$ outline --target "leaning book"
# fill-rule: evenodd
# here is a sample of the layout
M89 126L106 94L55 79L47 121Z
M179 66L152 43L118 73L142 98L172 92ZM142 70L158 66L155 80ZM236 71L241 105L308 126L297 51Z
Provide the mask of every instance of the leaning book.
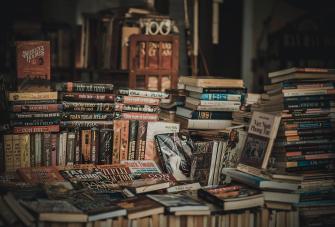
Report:
M248 131L248 134L241 154L240 161L237 167L238 170L249 173L249 174L258 175L260 174L262 169L266 169L274 142L277 135L277 133L280 123L281 117L278 115L274 115L255 111L252 116L252 117Z

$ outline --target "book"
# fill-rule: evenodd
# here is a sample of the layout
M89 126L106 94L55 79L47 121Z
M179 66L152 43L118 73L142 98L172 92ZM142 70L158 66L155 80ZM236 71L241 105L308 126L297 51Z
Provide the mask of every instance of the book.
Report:
M163 214L164 212L164 207L155 201L154 201L150 199L145 196L140 196L136 197L130 198L116 202L115 203L115 204L127 210L127 218L130 219L136 219L150 216L154 215Z
M232 124L232 120L212 119L190 119L178 116L175 117L176 122L178 122L180 123L180 127L184 129L224 129L230 127Z
M197 190L201 188L201 186L199 182L190 182L187 181L183 182L179 182L175 184L175 185L168 188L167 187L167 192L170 193L175 193L185 191L193 191Z
M168 188L169 186L170 188L170 182L162 179L154 178L146 178L142 179L137 179L133 181L129 184L124 187L126 188L132 192L132 193L139 194L155 191Z
M164 92L156 91L145 90L133 89L119 89L118 92L118 94L122 95L131 96L149 97L152 98L168 98L169 96L170 95Z
M181 83L187 85L198 87L204 87L202 88L211 87L230 88L243 88L244 86L243 80L239 79L230 79L222 77L195 77L185 76L181 76L179 79L179 83Z
M299 203L300 199L300 194L298 193L291 193L268 191L263 191L264 199L266 201L280 202L287 203L291 203L296 204L294 203Z
M188 96L199 100L218 101L243 101L243 97L244 98L241 94L220 93L202 93L194 92L190 91ZM201 103L201 101L198 102Z
M165 134L161 134L155 135L155 141L156 149L159 155L160 161L162 167L166 173L172 174L177 181L181 181L190 180L191 160L193 146L193 142L190 137L184 134L180 133L167 133Z
M148 194L147 197L165 206L166 210L171 213L179 211L205 211L209 210L209 207L204 203L196 200L186 195L178 194Z
M161 170L154 160L122 160L120 163L127 166L130 170L131 174L135 175L150 174L158 174L162 173Z
M179 132L179 125L178 123L174 123L166 122L158 121L160 122L148 122L147 125L146 143L145 148L145 159L148 160L153 160L157 162L158 164L159 160L159 157L157 152L155 149L155 141L154 136L158 134Z
M114 85L112 84L105 84L93 83L73 82L60 82L55 84L55 89L56 91L65 92L86 92L91 93L89 92L96 93L113 93L114 87Z
M145 158L145 152L146 140L147 126L147 122L145 121L139 121L138 126L137 136L136 141L135 158L135 160L144 160Z
M16 41L16 55L17 67L18 89L20 91L49 91L50 89L51 70L50 61L50 41Z
M244 172L242 172L233 168L224 168L222 172L223 175L228 176L235 181L248 185L248 186L260 189L278 190L287 191L294 191L298 190L299 186L299 183L289 182L281 180L274 180L264 177L252 175Z
M259 191L248 188L242 187L235 187L235 185L224 186L220 185L212 188L207 188L198 190L198 196L203 199L210 202L215 204L221 208L226 211L231 210L245 209L248 208L262 206L264 205L264 198L263 194Z
M275 115L254 111L252 117L251 122L249 126L248 133L245 144L241 153L240 163L238 164L237 168L242 171L253 174L259 174L262 169L266 169L272 149L277 133L280 123L281 118L279 115Z
M186 85L185 88L188 91L200 93L213 93L217 94L221 93L234 94L245 95L243 94L247 93L247 89L245 88L233 88L215 87L201 87Z
M128 160L135 160L136 147L137 137L139 121L133 120L132 119L129 123L129 139L128 156Z
M233 107L237 106L239 107L241 105L241 101L228 101L210 100L202 100L195 98L187 96L185 102L190 104L192 105L209 106L210 106L229 107L235 108Z
M60 99L66 101L72 101L76 102L80 101L87 102L114 102L115 96L114 94L110 93L111 94L101 93L90 93L84 92L86 93L72 92L62 92L64 93L60 93Z
M218 111L199 111L186 108L182 106L177 106L176 111L176 115L178 115L185 118L194 119L228 119L228 120L232 119L232 112Z
M18 175L26 182L32 184L34 184L52 182L64 181L64 179L60 173L59 173L57 168L50 166L48 167L38 167L32 168L28 167L22 168L18 168L17 171Z
M8 97L8 101L16 103L22 101L34 101L51 100L57 100L58 97L57 92L41 92L35 93L37 92L9 92Z
M39 221L58 222L87 222L87 215L77 208L68 202L63 200L54 200L40 199L35 201L21 201L22 205L35 214Z

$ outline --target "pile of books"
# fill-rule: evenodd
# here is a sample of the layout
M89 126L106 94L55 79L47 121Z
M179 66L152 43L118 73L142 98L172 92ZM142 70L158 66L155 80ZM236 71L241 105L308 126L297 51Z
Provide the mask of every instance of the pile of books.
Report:
M185 100L185 99L187 92L185 89L168 89L164 91L169 94L169 98L164 100L164 103L162 99L160 105L161 112L160 110L160 119L166 121L171 122L175 122L176 110L178 106L184 106Z
M239 111L244 99L246 91L242 80L238 79L210 78L212 77L187 77L183 76L179 78L179 84L183 84L188 92L185 102L185 106L177 107L176 114L176 121L180 122L182 128L191 129L223 129L231 126L232 122L232 112Z
M8 99L11 106L10 122L12 134L4 134L4 155L5 171L15 171L17 168L22 167L46 165L56 164L56 160L54 156L56 151L55 148L57 145L57 134L60 129L59 125L60 119L60 113L61 105L57 104L57 92L10 92Z
M251 108L255 110L262 110L268 112L277 112L281 114L282 119L277 138L271 157L271 162L273 170L276 174L272 174L282 180L298 182L300 186L299 192L300 198L297 205L304 216L303 220L307 223L314 223L312 216L329 215L329 206L335 206L334 193L334 172L335 156L333 152L335 147L334 126L335 114L334 116L335 97L334 95L335 71L330 69L298 68L287 69L269 73L269 77L272 83L264 87L270 99ZM320 223L320 219L316 219L315 223Z

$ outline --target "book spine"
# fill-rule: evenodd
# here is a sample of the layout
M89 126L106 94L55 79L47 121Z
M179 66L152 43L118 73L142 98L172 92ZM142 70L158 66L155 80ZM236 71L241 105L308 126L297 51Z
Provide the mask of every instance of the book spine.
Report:
M124 112L136 112L153 113L159 113L160 109L159 106L140 105L132 105L120 103L116 103L115 106L115 111Z
M116 95L115 102L120 103L131 105L156 105L156 106L160 104L160 100L156 98L137 97L127 96L119 96L121 95L117 96Z
M204 100L200 100L199 106L200 105L208 106L215 105L222 107L229 107L240 106L241 104L241 102L235 101L220 101Z
M289 130L292 129L310 129L327 128L331 128L332 126L331 121L325 120L327 121L323 121L303 122L297 122L292 124L290 123L284 123L284 128Z
M36 160L35 162L36 164L36 167L38 167L42 166L42 145L43 147L42 140L42 134L40 133L36 133L34 134L35 138L35 150L34 148Z
M288 97L284 97L284 103L287 102L298 102L315 101L319 101L330 100L334 100L334 95L317 95L313 96L298 96Z
M113 120L114 116L113 114L105 113L64 113L62 116L62 120L70 121L83 120Z
M298 103L294 102L290 103L284 102L284 108L287 109L297 109L310 108L308 109L315 108L329 108L335 106L335 102L329 101L318 101L314 102L300 102Z
M135 120L131 120L129 124L129 143L128 156L128 160L135 160L136 147L137 135L139 122Z
M51 164L51 133L43 133L42 136L43 145L42 150L42 165L45 166L50 166Z
M81 151L82 163L86 164L87 163L91 163L91 139L92 135L91 130L81 130Z
M329 164L334 162L334 160L324 159L326 160L310 160L298 161L290 162L286 162L286 168L296 167L313 166Z
M203 93L220 93L235 94L239 94L241 95L247 93L246 89L231 89L215 88L203 88L202 94Z
M202 94L201 94L199 99L202 100L215 101L242 101L243 99L242 95L236 94L232 94L208 93L204 93Z
M219 199L215 196L209 193L202 189L199 189L198 191L198 195L201 199L202 198L207 201L217 205L218 206L222 208L224 208L224 203L223 201Z
M80 153L81 147L81 133L79 129L75 129L75 157L74 155L75 160L74 160L76 165L77 164L81 163L81 151Z
M166 159L164 157L163 152L161 146L161 144L157 138L158 137L154 137L154 145L157 152L159 156L160 165L164 173L168 173L172 174L171 171L168 170L165 164Z
M13 165L14 170L15 170L21 167L21 152L20 139L20 135L14 134L13 137L13 155L14 153L13 159L14 157L13 161L14 167Z
M63 142L64 132L60 132L59 137L57 149L57 165L61 165L61 156L63 152L62 150L63 148L63 144L62 146Z
M56 84L56 89L57 91L72 92L87 92L104 93L108 93L113 92L114 87L113 84L90 84L86 83L70 82L62 82L64 83L60 83Z
M99 130L97 128L93 128L91 131L92 134L91 139L92 137L91 146L91 159L92 163L98 163L99 147L99 137L98 139L99 134Z
M12 111L15 112L56 112L62 110L62 107L64 107L60 104L43 104L39 105L37 104L35 105L12 105Z
M135 160L144 160L145 158L146 137L147 131L147 122L145 121L139 121L138 128L137 138L136 141L136 145Z
M125 89L119 89L118 92L118 94L122 95L133 96L147 97L154 98L168 98L169 95L167 93L154 91L143 90Z
M149 113L131 112L115 112L115 119L133 120L137 120L154 121L158 121L159 119L159 114L157 113Z
M47 133L54 132L59 132L59 125L50 125L48 126L28 126L14 127L13 129L13 133L17 134L26 133L37 133L42 132L40 133L49 132Z
M112 163L115 164L119 163L120 161L120 155L121 137L121 128L120 121L116 120L114 120L113 137L113 146L112 159Z
M283 91L283 96L286 97L299 96L303 96L322 95L326 95L330 94L330 95L335 93L335 89L329 89L323 90L319 89L313 90L306 90L302 91L297 89L291 89L289 90Z
M63 106L63 109L66 111L91 112L110 112L114 111L114 104L110 103L93 103L75 102L70 102L64 101L62 102Z
M4 136L2 135L0 135L0 173L3 173L5 170L5 151Z
M321 88L330 88L328 89L334 88L334 84L330 82L318 82L306 83L302 84L301 82L283 81L282 84L283 89L311 89L316 88L314 89Z
M61 95L61 99L65 101L72 101L79 102L77 101L92 102L114 102L115 96L114 94L108 94L90 93L62 93Z
M23 100L11 101L10 104L17 105L31 105L35 104L35 105L39 104L39 105L43 104L47 105L48 104L57 104L57 100L55 99L56 100L51 99L53 100Z
M9 95L8 100L11 102L16 101L29 101L40 100L38 101L45 100L57 100L58 98L57 92L10 92Z
M35 120L31 121L23 120L24 121L17 120L11 121L11 126L13 127L30 126L47 126L59 124L59 120L57 119L53 120L46 120L48 121L40 120Z
M19 136L20 140L20 146L21 162L21 166L19 167L30 167L30 135L28 134L22 134Z
M5 154L4 158L5 164L5 172L10 172L15 171L14 166L14 158L13 141L13 135L9 134L8 135L4 135L4 150Z
M51 118L58 118L60 117L60 113L14 113L10 115L11 120L12 119L32 119Z
M113 126L113 122L111 121L97 121L91 120L93 121L61 121L60 123L60 127L65 128L87 128L100 127L109 128Z
M36 139L36 134L30 134L30 167L36 167L36 153L35 146L36 148L35 144L36 140L35 137Z
M52 166L56 166L57 164L57 150L58 146L57 145L59 138L57 133L51 133L50 138L50 165ZM63 156L62 159L63 161Z
M75 162L75 157L74 159L75 153L75 132L68 132L67 136L66 153L66 165L73 165Z
M120 131L121 135L120 154L120 161L124 160L128 160L128 156L129 138L129 120L119 120L121 125L121 127Z
M335 154L333 153L318 153L320 154L306 155L300 155L287 157L287 161L290 162L299 161L310 160L314 160L329 159L333 159L335 158Z
M212 111L193 111L192 114L192 119L232 119L232 112L228 112Z
M113 144L113 130L111 129L102 129L100 130L99 139L99 144L98 163L101 164L111 164L112 162Z
M309 136L313 135L328 134L333 134L335 131L335 129L328 128L330 129L317 129L299 130L295 130L285 131L284 135L287 137L290 136Z

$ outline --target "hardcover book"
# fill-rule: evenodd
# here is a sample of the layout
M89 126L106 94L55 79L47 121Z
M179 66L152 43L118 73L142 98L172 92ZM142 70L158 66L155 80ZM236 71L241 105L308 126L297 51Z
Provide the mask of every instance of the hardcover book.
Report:
M241 155L240 162L236 168L242 171L255 175L259 175L261 170L266 168L268 163L269 159L274 143L280 123L281 118L279 115L275 115L254 111L252 117L247 136Z
M50 89L51 70L50 67L50 41L17 41L16 44L17 73L18 83L18 91L49 91Z

